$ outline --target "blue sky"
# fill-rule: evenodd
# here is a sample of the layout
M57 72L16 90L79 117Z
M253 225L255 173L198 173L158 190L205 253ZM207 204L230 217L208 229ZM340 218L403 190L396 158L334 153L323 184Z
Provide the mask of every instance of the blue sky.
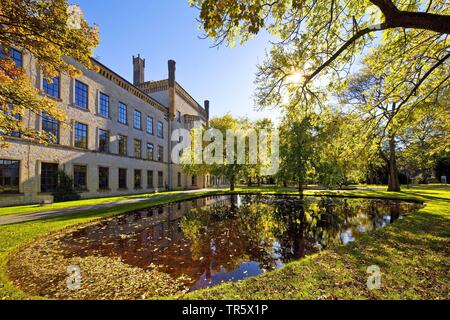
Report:
M68 2L79 4L89 24L98 23L100 30L100 44L94 55L103 63L127 79L132 81L132 56L140 53L146 60L146 80L156 80L167 78L167 60L174 59L177 63L177 80L201 105L205 99L211 100L211 115L216 116L229 112L236 116L248 116L255 119L267 116L275 119L279 114L279 110L256 111L252 98L257 62L263 60L269 39L267 35L259 35L243 46L211 48L212 43L210 39L203 40L198 37L202 35L197 23L198 10L188 7L188 0L73 0Z

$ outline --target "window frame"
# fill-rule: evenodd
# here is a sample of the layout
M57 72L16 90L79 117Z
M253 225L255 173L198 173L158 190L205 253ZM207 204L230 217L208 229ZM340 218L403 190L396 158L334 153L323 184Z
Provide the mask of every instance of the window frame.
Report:
M58 176L57 178L59 168L58 164L54 163L41 162L40 165L40 189L41 193L52 193L56 190L57 186L57 182ZM53 178L52 176L48 176L47 174L53 172L50 170L45 170L46 175L44 175L44 165L47 166L52 167L55 169Z
M110 172L110 168L108 167L99 166L98 169L98 187L99 191L106 191L110 190L110 178L109 176ZM103 187L102 184L102 169L106 169L107 173L106 178L106 187Z
M103 117L108 118L110 118L110 96L102 92L100 92L99 99L99 105L98 114ZM105 110L106 107L106 113L102 112Z
M20 181L21 165L21 161L19 160L4 159L0 159L0 195L16 194L20 194ZM14 169L14 175L9 173ZM9 166L13 165L16 167L10 168L10 167ZM4 174L4 170L5 170L7 174ZM9 181L9 184L4 183Z
M124 135L120 135L119 133L118 138L118 154L122 156L128 156L128 137ZM121 152L122 148L121 147L121 142L124 142L123 147L124 145L124 152Z
M147 170L147 188L149 189L153 189L155 188L154 181L154 171L152 170ZM151 180L150 178L151 176ZM150 182L152 183L149 183Z
M99 128L98 131L98 151L102 153L110 153L110 131ZM101 141L102 141L101 137L102 137L101 133L106 133L106 142L105 144L106 148L104 149L102 149L102 145Z
M149 161L154 161L154 150L155 152L154 144L152 143L147 143L146 148L146 159ZM150 148L151 149L151 153L150 150ZM151 145L151 148L150 147ZM149 156L150 155L152 156Z
M88 170L87 165L80 165L77 164L73 165L73 182L74 190L77 192L84 192L88 191L87 185L88 177ZM78 179L76 172L76 168L83 168L84 170L85 171L80 173L84 173L84 177L82 177L81 181L85 180L84 181L84 185L79 185L79 183L77 183L77 179Z
M164 139L164 123L162 121L158 121L157 126L157 137L163 139Z
M142 159L142 140L138 139L134 139L133 146L133 152L134 158L138 159Z
M140 111L135 109L133 115L133 125L134 129L141 130L142 130L142 112Z
M89 146L88 140L89 134L89 129L88 125L80 122L75 122L74 127L74 147L87 150ZM85 137L85 144L83 145L77 145L77 132L85 132L86 136ZM85 130L76 129L78 125L86 127L85 128Z
M134 169L133 174L133 182L134 188L135 190L142 189L142 170L140 169ZM139 179L136 178L139 177ZM138 173L140 174L137 174Z
M75 106L78 108L85 110L89 110L89 86L83 82L76 79L75 82L75 90L74 94L75 100ZM80 93L86 94L84 98L83 95L80 99ZM85 102L85 105L83 105L83 102ZM81 92L78 91L81 90Z
M41 115L41 130L46 132L52 134L56 139L54 143L59 145L60 141L60 123L59 121L54 119L50 116L47 114L43 112ZM56 129L56 135L55 132L55 127ZM48 129L49 127L49 130L45 130Z
M125 103L119 102L118 107L118 123L125 125L128 125L128 107ZM124 119L122 118L125 117Z
M151 135L154 135L154 118L151 116L147 116L146 125L146 132ZM149 124L149 123L151 123L150 127Z
M127 190L128 188L128 179L127 177L128 173L128 169L126 168L118 168L118 189L121 190ZM121 173L125 173L124 177L121 176ZM125 183L123 187L122 181L123 182Z
M61 85L60 87L61 80L60 76L57 76L52 79L54 81L50 84L44 76L43 81L43 91L47 96L52 97L58 99L60 99L61 93ZM56 90L55 91L55 86L57 86ZM56 91L56 96L55 94Z

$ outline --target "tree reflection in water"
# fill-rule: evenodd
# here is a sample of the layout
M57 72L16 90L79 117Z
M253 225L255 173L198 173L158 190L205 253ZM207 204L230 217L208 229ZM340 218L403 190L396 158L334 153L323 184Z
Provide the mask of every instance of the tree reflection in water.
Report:
M279 268L288 262L299 259L335 245L346 244L365 232L382 227L408 213L419 209L418 205L404 202L370 199L352 199L324 197L233 195L208 197L144 210L113 218L78 230L62 237L59 242L66 256L87 256L91 255L118 256L126 263L146 269L156 268L177 278L184 274L191 279L190 286L195 289L211 286L226 281L237 281Z

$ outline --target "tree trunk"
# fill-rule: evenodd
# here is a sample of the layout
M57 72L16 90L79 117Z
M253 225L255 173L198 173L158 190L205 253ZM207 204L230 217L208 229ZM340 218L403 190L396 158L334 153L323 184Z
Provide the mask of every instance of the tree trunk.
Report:
M288 184L286 180L284 180L283 183L283 187L286 188L288 187Z
M389 143L389 149L388 170L389 174L388 191L391 192L400 192L401 190L399 181L397 164L396 159L396 147L395 136L390 136Z
M303 183L302 181L298 181L298 189L299 193L303 193L304 187Z
M235 177L233 174L230 178L230 191L235 191Z

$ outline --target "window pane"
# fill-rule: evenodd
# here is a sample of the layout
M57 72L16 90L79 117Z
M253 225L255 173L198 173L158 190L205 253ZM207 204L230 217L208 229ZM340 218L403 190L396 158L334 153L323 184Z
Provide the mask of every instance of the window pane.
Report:
M154 148L153 144L149 143L147 145L147 160L148 160L152 161L154 158Z
M110 138L109 131L99 129L99 150L100 152L109 153Z
M163 138L164 138L164 127L163 123L159 121L157 127L157 133L158 137Z
M52 117L45 113L43 113L42 116L42 130L47 133L51 135L51 142L55 143L59 143L59 121L53 119Z
M99 167L99 189L101 190L105 190L109 189L109 168L105 167Z
M153 171L147 171L147 186L150 190L150 188L154 188L153 175Z
M127 189L127 169L119 169L119 189Z
M162 146L158 146L158 148L157 161L162 162L164 161L164 148Z
M119 154L125 156L127 156L128 155L127 150L127 138L128 137L119 135Z
M142 145L140 140L135 139L134 142L134 154L135 158L141 159L142 157Z
M75 105L79 107L84 109L88 109L88 86L80 81L76 80L75 87Z
M109 117L109 96L106 95L102 93L100 93L100 106L99 111L100 115L104 116L105 117Z
M75 147L87 149L88 146L87 141L88 128L87 125L80 123L76 122L78 123L75 123Z
M0 47L0 58L3 59L9 58L14 61L15 65L18 67L22 67L23 65L23 56L21 52L12 48L7 49L7 53L6 55L3 51L3 47L1 45Z
M136 110L135 109L134 116L134 128L138 129L142 129L142 125L141 112Z
M86 191L87 189L87 167L85 166L79 165L75 165L74 167L74 171L73 175L74 179L74 189L77 191Z
M162 171L159 171L158 174L158 188L163 188L164 186L164 176Z
M44 78L43 83L43 87L44 91L46 94L56 98L59 98L60 96L59 89L60 81L60 77L54 77L52 80L52 82L46 81L48 80Z
M139 189L142 188L142 171L140 170L134 170L134 187L135 189Z
M13 104L9 103L8 104L8 108L5 108L3 112L5 116L5 120L4 120L6 123L20 121L21 119L21 115L15 112ZM17 131L10 131L13 128L9 128L9 131L7 130L2 130L0 131L0 135L7 135L7 136L20 138L21 136L21 132Z
M57 182L57 178L58 166L57 164L47 163L42 163L41 166L41 192L53 192L56 190Z
M127 124L128 123L127 114L127 106L124 104L120 102L118 108L118 122L123 124Z
M19 193L19 175L20 161L0 159L0 194L10 194Z
M147 133L152 135L154 134L153 125L153 118L149 116L147 118L147 122L146 126L147 130Z

